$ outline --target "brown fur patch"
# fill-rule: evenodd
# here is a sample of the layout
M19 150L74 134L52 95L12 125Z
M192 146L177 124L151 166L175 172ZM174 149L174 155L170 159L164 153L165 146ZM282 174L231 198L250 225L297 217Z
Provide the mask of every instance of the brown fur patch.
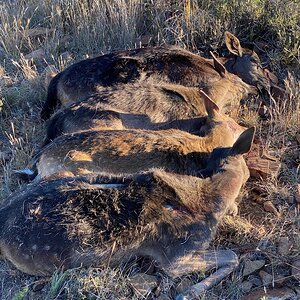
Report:
M92 158L88 153L80 151L74 150L72 150L67 153L67 157L73 161L87 161L91 162L92 160Z

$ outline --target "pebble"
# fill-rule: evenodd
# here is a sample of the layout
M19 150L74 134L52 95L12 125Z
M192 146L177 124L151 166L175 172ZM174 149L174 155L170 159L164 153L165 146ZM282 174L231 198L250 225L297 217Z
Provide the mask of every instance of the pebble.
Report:
M249 276L248 276L247 280L251 282L251 284L252 282L254 286L262 286L262 282L259 276L253 275L253 274Z
M262 268L265 264L265 260L257 260L253 261L249 260L245 260L243 272L243 275L244 277L249 275Z
M284 283L286 279L286 276L285 276L281 274L277 274L279 275L275 275L275 277L274 282L277 287L283 286Z
M260 276L262 281L263 285L266 287L272 284L273 280L273 276L268 273L265 271L261 270L259 273Z
M289 237L285 236L287 237L280 237L277 242L278 243L277 247L277 251L280 255L284 256L288 255L292 246L292 244L289 238Z
M252 289L253 285L254 284L250 281L246 280L241 283L241 288L243 293L247 293Z
M292 289L285 287L283 288L267 289L262 288L254 291L249 294L242 297L241 300L257 300L261 299L268 300L297 300L297 297L295 293Z

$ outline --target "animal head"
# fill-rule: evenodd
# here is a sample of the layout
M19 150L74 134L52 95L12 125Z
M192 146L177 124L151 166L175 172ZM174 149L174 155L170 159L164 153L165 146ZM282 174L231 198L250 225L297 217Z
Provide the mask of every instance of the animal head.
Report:
M269 91L270 83L262 67L261 62L257 54L252 50L241 47L239 39L229 32L227 30L225 33L225 43L229 51L233 54L233 58L228 60L225 65L228 70L233 73L237 75L245 82L251 85L255 86L261 91L265 90Z
M208 117L205 124L201 127L200 131L200 135L214 135L218 134L218 138L224 146L224 142L226 139L226 144L231 145L237 140L241 133L245 131L246 128L240 125L234 120L230 117L225 114L221 113L219 106L207 95L204 91L200 90L200 93L203 98L205 107L208 115Z
M235 142L232 147L224 148L218 148L214 149L207 163L207 167L199 172L201 176L206 177L210 177L214 174L222 172L222 171L231 169L234 172L239 172L240 178L244 184L250 176L249 171L244 160L242 156L250 151L252 145L255 132L255 126L244 131Z
M247 99L251 95L257 95L257 88L245 82L238 76L234 74L227 71L225 67L221 62L211 51L210 53L213 60L214 69L218 72L221 78L220 80L210 83L204 88L207 93L220 107L224 111L231 110L231 108L235 106L239 106L241 100Z

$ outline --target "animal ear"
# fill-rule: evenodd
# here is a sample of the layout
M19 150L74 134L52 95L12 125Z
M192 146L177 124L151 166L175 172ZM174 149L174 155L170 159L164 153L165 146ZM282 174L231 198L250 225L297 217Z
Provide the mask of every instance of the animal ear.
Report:
M254 137L255 131L256 130L255 127L251 127L243 132L239 137L232 147L232 154L236 154L234 155L241 154L245 154L249 152L251 148Z
M202 90L200 90L200 94L202 95L204 101L204 105L206 110L209 117L214 117L216 113L219 113L220 109L218 105Z
M240 43L239 39L229 32L227 30L225 33L225 43L229 51L235 55L240 56L240 58L243 54L243 50L240 44Z
M213 59L214 65L215 70L219 73L221 77L225 77L225 76L227 73L227 71L225 67L216 57L213 53L213 52L210 51L210 53Z

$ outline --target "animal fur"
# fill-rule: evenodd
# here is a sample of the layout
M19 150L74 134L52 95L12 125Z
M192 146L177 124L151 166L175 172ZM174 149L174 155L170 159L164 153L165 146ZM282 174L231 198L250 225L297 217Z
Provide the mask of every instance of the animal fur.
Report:
M213 267L228 266L211 275L208 279L189 290L187 294L194 295L206 289L232 271L237 263L236 256L228 253L219 260L215 251L205 251L215 234L218 224L224 215L235 202L241 188L250 175L242 155L249 151L253 139L254 127L245 131L231 148L218 149L218 155L212 154L214 168L210 177L204 178L168 173L158 169L143 173L123 177L107 176L91 176L45 180L27 185L22 191L12 195L0 209L0 249L2 256L10 261L20 270L26 273L36 275L49 275L58 268L66 269L74 267L107 264L109 260L113 267L135 256L149 256L170 276L177 276Z
M198 133L202 132L205 136L199 136L175 129L153 131L132 129L124 130L96 130L77 132L60 136L41 149L34 159L34 169L29 177L31 179L38 175L38 178L46 177L59 171L70 172L75 175L98 172L107 172L115 174L122 173L133 173L152 168L159 167L171 171L188 174L194 174L197 169L204 166L210 153L214 148L222 146L232 146L236 140L245 128L239 125L231 118L219 112L219 108L207 98L207 108L208 116ZM74 129L74 125L71 121L74 116L71 109L67 115L63 113L63 117L57 120L56 128L66 128L61 123L66 125L72 124L70 128ZM78 119L78 130L83 122ZM25 173L19 170L19 176ZM49 132L47 138L49 141Z
M72 103L80 101L95 93L106 93L109 89L127 91L127 84L139 84L145 82L162 82L182 85L188 87L201 88L218 103L239 96L240 100L247 97L249 93L253 93L253 88L246 83L269 90L269 82L263 71L258 57L256 53L247 49L241 48L238 39L229 33L225 33L226 46L235 55L222 59L227 69L213 56L212 60L207 59L183 49L174 46L145 48L120 51L81 61L70 66L53 78L50 83L46 102L41 113L42 119L47 119L52 113L56 105L60 104L65 107ZM241 87L246 90L241 97L240 93ZM139 93L139 89L135 88L135 92ZM125 93L125 99L130 95ZM134 99L140 99L136 95Z
M43 145L46 145L60 135L90 130L110 130L133 129L147 129L151 130L176 128L185 131L196 134L206 134L202 128L206 128L208 131L213 128L212 124L220 122L228 124L231 123L232 132L237 138L241 131L236 134L234 133L242 128L230 118L220 113L220 109L218 105L202 91L197 89L188 90L184 87L179 88L186 91L186 95L178 92L177 98L154 97L148 90L144 90L145 93L139 94L139 100L132 98L137 95L133 93L125 102L114 94L107 95L107 99L99 95L94 95L79 103L74 104L56 113L48 122L46 137ZM128 112L123 111L127 108Z

